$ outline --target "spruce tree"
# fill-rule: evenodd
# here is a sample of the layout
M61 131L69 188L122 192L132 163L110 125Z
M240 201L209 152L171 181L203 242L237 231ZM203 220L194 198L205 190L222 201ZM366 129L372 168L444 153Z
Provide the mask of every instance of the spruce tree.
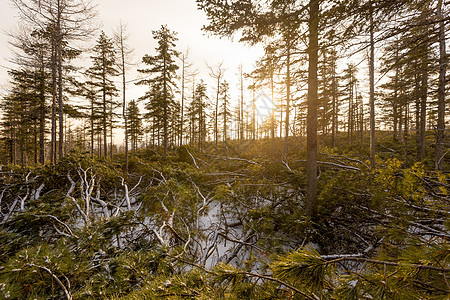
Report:
M208 106L207 103L208 98L206 92L206 84L201 80L197 85L195 90L193 99L190 104L188 108L188 115L191 121L192 141L193 142L197 141L200 149L202 147L206 139L206 135L207 131L206 126L206 110Z
M174 100L176 88L176 72L179 67L175 63L176 58L179 56L179 52L175 50L175 43L177 40L177 33L169 30L165 24L158 30L152 31L153 37L158 43L158 47L156 47L157 54L155 56L145 55L141 61L150 68L146 69L139 69L138 71L143 74L154 75L149 79L141 80L136 84L143 85L149 85L151 89L151 85L159 85L162 92L162 97L159 101L163 112L163 139L164 157L166 157L167 153L169 133L169 115L172 113L170 109Z
M117 102L112 100L112 97L116 96L118 91L113 81L113 77L118 75L115 63L116 59L114 45L111 39L102 31L93 50L95 55L91 57L93 64L86 72L91 84L95 87L95 93L100 96L98 102L93 104L100 106L99 117L102 123L103 139L103 156L107 158L108 152L108 148L107 144L108 132L112 125L113 114L110 109L110 105L117 106Z
M225 79L225 81L221 83L221 86L220 91L221 89L220 97L221 103L220 108L219 115L222 119L223 131L223 136L222 136L225 147L227 144L229 124L228 124L232 115L231 111L230 102L229 89L230 91L229 84Z
M127 109L127 119L129 123L129 127L127 131L128 132L131 144L131 148L134 154L136 153L136 149L138 148L138 143L140 140L143 134L143 127L142 120L138 105L137 104L135 100L133 100L129 102Z

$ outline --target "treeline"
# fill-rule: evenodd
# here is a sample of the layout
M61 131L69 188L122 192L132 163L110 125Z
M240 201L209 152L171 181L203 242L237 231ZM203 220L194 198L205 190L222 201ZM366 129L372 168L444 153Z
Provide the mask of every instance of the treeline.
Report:
M375 161L375 130L391 131L393 140L404 144L405 165L411 164L408 160L422 160L427 149L433 150L435 168L443 171L445 156L446 71L447 57L445 42L448 23L447 4L440 1L340 1L333 3L286 1L270 1L264 5L246 1L233 1L229 4L197 0L200 9L205 11L210 22L204 30L227 37L241 30L243 42L264 45L264 56L258 59L251 72L244 73L242 64L237 72L239 87L234 87L226 80L237 75L222 64L209 66L209 77L201 79L187 52L178 52L176 44L178 35L166 26L152 32L157 44L154 55L145 55L138 70L142 76L131 82L148 87L147 92L136 101L127 99L126 90L131 80L126 76L131 62L126 27L121 25L111 38L94 26L95 7L80 0L62 1L14 0L24 26L13 38L17 68L9 72L11 89L2 102L2 162L25 165L57 161L72 149L81 149L101 157L111 156L115 152L133 150L151 145L163 146L165 156L169 147L187 144L202 147L209 142L226 144L229 139L239 140L284 137L286 141L284 152L288 150L289 138L308 135L308 149L315 149L318 142L325 146L336 147L336 135L346 135L348 143L366 143L370 135L371 161ZM90 68L79 68L71 63L83 53L74 43L94 34L98 36L91 53ZM264 120L259 120L259 98L273 102L274 108ZM114 133L117 127L125 127L125 150L114 144ZM362 80L368 71L369 83ZM375 50L381 59L375 61Z

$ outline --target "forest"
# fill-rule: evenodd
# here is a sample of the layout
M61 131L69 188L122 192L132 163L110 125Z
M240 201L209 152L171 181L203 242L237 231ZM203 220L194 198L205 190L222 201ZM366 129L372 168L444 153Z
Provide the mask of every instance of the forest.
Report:
M250 68L241 64L237 70L228 70L227 62L208 65L203 73L189 51L178 48L179 35L169 25L147 23L149 37L155 45L135 64L129 29L121 22L116 29L98 27L97 20L103 5L87 0L10 0L20 23L9 35L12 61L7 92L0 95L0 299L308 299L450 299L450 191L448 38L450 21L450 1L439 0L191 0L207 20L202 29L204 34L263 49ZM129 97L137 87L142 92L138 98Z

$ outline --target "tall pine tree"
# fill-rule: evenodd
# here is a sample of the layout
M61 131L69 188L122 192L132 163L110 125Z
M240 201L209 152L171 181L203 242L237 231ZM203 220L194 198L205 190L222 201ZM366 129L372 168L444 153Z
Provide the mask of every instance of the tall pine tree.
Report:
M177 40L177 33L169 30L165 24L158 31L152 31L153 38L158 41L158 47L156 47L157 54L155 56L145 55L141 61L150 68L144 69L139 69L138 71L143 74L149 74L154 75L149 79L141 80L136 84L143 85L158 85L161 87L162 95L160 102L163 113L163 139L164 157L166 157L167 153L169 134L168 130L169 126L169 115L171 112L171 108L176 88L175 78L178 67L175 62L176 58L179 56L179 52L175 50L175 43Z

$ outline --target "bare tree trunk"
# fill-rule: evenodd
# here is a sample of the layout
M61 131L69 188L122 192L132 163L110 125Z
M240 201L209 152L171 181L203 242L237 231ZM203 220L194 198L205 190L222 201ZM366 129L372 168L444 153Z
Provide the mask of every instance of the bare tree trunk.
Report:
M311 218L315 218L317 209L317 118L318 96L318 79L317 75L318 71L318 36L319 0L311 0L309 3L310 9L309 32L309 41L308 54L309 58L308 81L308 95L307 104L308 108L307 121L307 182L306 194L307 196L306 207L306 214Z
M186 57L183 53L182 58L182 67L181 94L181 108L180 125L180 129L179 146L181 147L183 143L183 135L184 111L184 107L185 87L185 77L186 61Z
M327 117L328 109L328 98L324 96L323 103L322 118L321 116L322 122L321 126L322 134L321 139L322 147L325 147L325 143L327 131L328 121ZM323 56L322 71L322 83L323 81L322 89L324 93L325 94L328 88L327 84L327 70L326 66L327 60L327 54L326 49L323 49L322 52ZM294 132L294 137L295 135L295 130ZM294 117L295 121L296 117Z
M164 101L163 112L164 116L163 125L164 134L163 138L164 158L168 157L167 156L168 142L168 100L167 83L166 79L167 77L166 72L169 72L167 71L166 60L166 54L164 51L163 56L164 56L163 77L164 75L163 86Z
M113 157L113 105L112 100L111 98L110 109L109 107L110 127L109 129L110 133L110 153L109 153L111 160Z
M103 125L103 154L105 158L108 156L108 152L107 129L107 121L108 123L107 117L108 117L107 113L106 92L106 72L104 64L103 63L102 69L103 67L102 76L102 97L103 105L102 104L103 113L102 119ZM103 60L104 61L105 60L104 53L102 50Z
M220 84L220 77L217 77L217 89L216 100L214 118L214 129L215 143L215 147L217 151L218 145L218 110L219 102Z
M401 105L399 105L398 110L398 118L399 116L398 125L398 135L399 139L401 139L403 134L403 106Z
M128 174L129 156L129 144L128 121L127 115L126 88L126 58L132 51L132 49L128 48L126 44L126 40L128 39L128 35L126 33L126 26L121 22L115 34L115 40L116 44L119 49L120 53L120 68L122 72L122 105L123 107L122 114L124 121L125 146L125 167L124 174L126 178Z
M404 153L404 166L405 168L408 167L409 163L408 158L408 139L409 127L408 129L409 123L409 103L406 103L405 108L404 127L404 148L405 146Z
M438 96L438 117L437 124L436 147L436 156L435 160L436 164L436 170L443 171L444 167L445 145L445 98L446 76L447 59L446 58L445 30L444 16L442 12L442 0L440 0L438 5L437 14L440 20L439 25L439 48L440 52L439 59L439 73Z
M353 132L352 133L353 127L353 103L354 93L353 95L354 84L353 65L349 65L349 76L350 76L349 80L350 80L348 93L349 93L348 113L347 134L347 142L350 143L352 142L352 138Z
M243 67L241 62L240 69L240 108L239 115L240 113L239 120L240 132L240 136L241 144L244 139L244 94L244 87L243 74Z
M40 114L39 121L39 163L44 165L45 161L45 125L46 117L45 110L46 112L45 93L45 76L43 66L40 71L40 81L39 85L40 97L40 105L39 110Z
M398 79L399 67L396 65L395 68L394 87L393 108L393 129L394 131L393 136L393 140L396 141L398 140L398 126L399 122L398 103ZM398 40L396 41L395 60L396 64L397 64L398 60Z
M126 113L126 109L127 105L126 100L126 81L125 60L124 46L123 39L123 31L121 27L120 37L121 51L122 73L122 85L123 107L124 128L125 132L125 176L129 175L128 174L128 168L129 160L128 153L129 155L128 144L128 119Z
M364 140L364 103L361 97L360 104L360 141L361 145L363 144Z
M428 85L428 48L426 45L424 56L422 59L422 65L421 69L422 71L421 86L420 109L420 120L419 125L420 129L419 142L418 156L418 160L422 160L425 154L426 132L426 107L427 103Z
M224 146L227 147L227 116L228 112L227 107L227 90L225 90L224 99L224 114L223 123L224 121L223 128L223 136Z
M416 149L417 159L420 160L420 144L421 140L420 131L420 110L422 86L421 85L421 71L419 70L418 61L415 61L414 64L415 69L414 70L415 88L414 92L415 108L415 122L416 144Z
M11 133L11 163L14 165L16 165L16 159L17 149L16 143L17 145L16 138L15 129L13 129Z
M51 162L53 165L56 161L56 115L57 89L57 47L56 38L54 35L52 38L52 56L51 60L52 68L52 100L51 123L51 146L50 150Z
M64 153L63 154L64 146L64 114L63 110L64 106L63 101L63 85L62 62L62 45L61 22L61 5L60 0L58 0L58 12L56 32L56 39L57 43L56 47L57 51L58 76L58 95L59 117L59 147L58 151L60 161L63 157Z
M38 152L39 148L38 137L38 127L36 125L38 124L33 124L34 126L33 125L34 147L34 164L36 165L38 162Z
M290 117L289 119L290 111L290 100L291 94L290 90L291 84L291 76L290 72L291 56L291 43L289 38L288 37L287 45L286 72L286 108L285 129L285 151L286 155L288 154L289 142L289 129Z
M375 70L374 63L374 30L373 9L373 5L371 0L370 2L370 50L369 65L370 87L370 98L369 102L370 108L370 160L372 169L376 168L375 167L375 84L374 79L375 73L374 75Z
M94 103L92 98L91 103L91 118L90 122L91 132L91 155L94 156Z
M271 96L272 105L271 116L271 135L273 151L275 152L275 130L276 132L275 125L275 115L274 96L274 73L272 69L271 71L270 78Z
M257 119L256 112L256 106L255 91L256 90L252 89L252 139L255 140L256 138L256 117ZM254 82L253 81L253 86L255 86Z
M336 147L337 122L338 117L337 114L337 92L336 71L336 58L334 52L333 52L331 65L332 63L332 70L331 68L332 74L332 135L331 139L332 147Z

